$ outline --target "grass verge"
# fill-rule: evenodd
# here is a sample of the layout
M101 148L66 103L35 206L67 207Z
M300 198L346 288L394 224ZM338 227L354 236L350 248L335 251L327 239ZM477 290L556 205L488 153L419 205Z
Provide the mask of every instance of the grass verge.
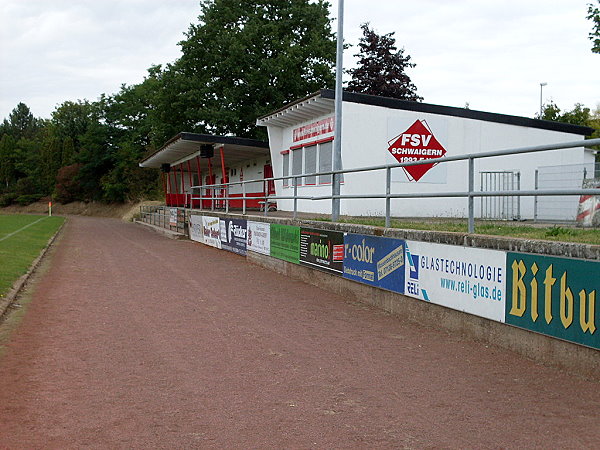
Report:
M501 223L477 222L475 229L476 234L501 236L554 241L561 242L571 242L600 245L600 229L587 229L556 226L533 226L520 223L510 224ZM425 222L393 219L390 224L392 228L415 230L424 230L467 233L467 220L458 221L454 220L442 220L436 219ZM383 227L386 221L382 218L362 218L354 217L347 219L341 219L340 222L351 223ZM324 217L314 220L331 221Z
M18 278L25 274L33 261L40 253L50 238L61 226L65 219L61 217L51 217L36 215L0 215L0 296L4 296Z

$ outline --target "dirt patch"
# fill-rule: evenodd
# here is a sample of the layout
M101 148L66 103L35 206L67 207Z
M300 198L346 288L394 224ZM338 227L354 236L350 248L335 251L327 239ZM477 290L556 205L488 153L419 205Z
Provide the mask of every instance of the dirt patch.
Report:
M161 201L143 201L118 204L108 204L97 202L72 202L67 204L63 204L54 202L52 206L52 213L55 215L75 215L101 217L120 218L126 221L132 221L140 206L165 204ZM41 201L25 206L13 205L0 209L0 213L9 214L48 214L48 201Z

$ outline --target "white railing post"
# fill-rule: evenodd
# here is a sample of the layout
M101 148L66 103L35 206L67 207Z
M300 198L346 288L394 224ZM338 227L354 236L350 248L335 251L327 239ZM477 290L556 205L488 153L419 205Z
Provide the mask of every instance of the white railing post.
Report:
M473 198L474 190L474 160L472 157L468 159L468 214L468 233L474 233L475 229L474 218L474 196Z

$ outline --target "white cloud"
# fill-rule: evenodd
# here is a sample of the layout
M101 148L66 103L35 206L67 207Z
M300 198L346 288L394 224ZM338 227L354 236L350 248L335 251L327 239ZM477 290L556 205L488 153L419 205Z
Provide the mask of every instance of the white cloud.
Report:
M403 47L418 66L408 72L426 102L456 106L470 102L470 108L509 114L531 116L539 109L539 83L545 80L544 99L553 99L562 109L570 109L577 101L593 108L600 100L600 55L591 54L588 36L592 24L585 19L588 0L506 0L502 2L475 0L421 0L417 2L402 2L395 0L345 0L345 41L356 45L361 34L360 24L367 21L380 33L394 32L399 46ZM66 100L97 99L102 93L111 94L117 92L121 84L141 83L150 65L173 62L179 55L178 42L200 13L199 0L77 0L1 0L0 10L0 119L7 116L19 101L26 102L36 116L48 117L56 105ZM355 46L345 52L345 68L353 65ZM337 15L337 3L333 0L332 16Z

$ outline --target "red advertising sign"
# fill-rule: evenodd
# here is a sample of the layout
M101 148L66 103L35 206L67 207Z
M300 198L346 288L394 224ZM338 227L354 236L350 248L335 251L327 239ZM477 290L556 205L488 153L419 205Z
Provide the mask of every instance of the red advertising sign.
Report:
M399 163L417 161L440 158L446 155L446 150L435 137L424 120L416 120L406 131L388 142L388 150ZM402 167L411 181L419 181L436 163Z
M333 132L334 130L334 117L328 117L328 118L300 127L293 129L293 141L295 142L303 140L309 138Z

